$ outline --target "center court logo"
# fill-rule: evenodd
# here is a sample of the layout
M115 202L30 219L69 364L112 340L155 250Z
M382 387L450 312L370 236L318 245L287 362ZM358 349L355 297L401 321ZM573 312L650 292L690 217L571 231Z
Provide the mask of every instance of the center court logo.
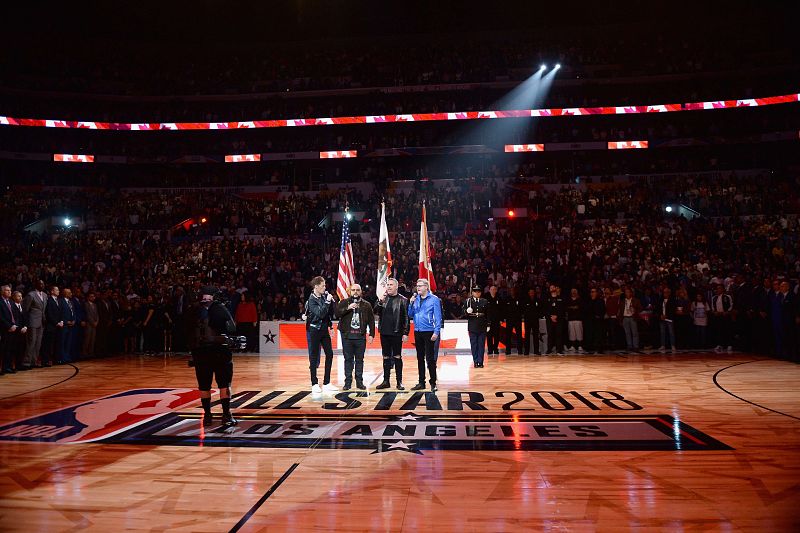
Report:
M186 389L140 389L124 392L48 413L0 427L0 441L20 441L66 443L92 442L118 444L283 448L352 449L370 450L374 453L400 451L421 454L426 450L490 450L494 451L537 450L721 450L729 447L683 422L666 415L619 414L567 415L522 414L513 412L427 413L407 412L400 414L378 413L294 413L258 412L237 415L240 421L239 426L203 425L195 405L199 396L197 391ZM252 398L257 391L249 391L241 396Z

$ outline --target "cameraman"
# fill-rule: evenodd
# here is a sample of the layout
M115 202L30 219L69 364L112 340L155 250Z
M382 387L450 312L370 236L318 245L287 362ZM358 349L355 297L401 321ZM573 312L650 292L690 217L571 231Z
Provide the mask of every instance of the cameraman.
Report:
M208 424L212 423L211 404L211 388L212 378L215 378L220 394L220 400L223 412L223 424L235 426L238 422L232 416L230 409L231 385L233 370L232 353L227 335L235 334L236 325L227 307L213 297L219 292L212 288L205 288L203 292L198 313L199 336L197 345L191 352L204 412L203 423Z

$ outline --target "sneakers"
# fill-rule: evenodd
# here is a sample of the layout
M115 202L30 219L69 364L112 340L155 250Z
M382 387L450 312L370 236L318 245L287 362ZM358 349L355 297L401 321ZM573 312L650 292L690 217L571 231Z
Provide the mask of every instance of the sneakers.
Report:
M390 387L390 383L386 380L384 381L375 388L378 390L386 389Z
M730 353L733 351L733 347L729 345L728 347L727 345L727 352Z
M579 346L577 350L578 353L584 354L587 352L583 349L584 348Z
M567 353L574 353L575 350L574 349L571 345L564 350L566 354Z
M438 389L436 383L431 383L431 387L430 387L432 392L436 392Z
M222 420L223 424L227 426L231 426L238 425L238 420L237 420L229 413L227 414L223 414Z
M673 346L670 351L673 353L676 353L677 352L677 348Z
M329 383L323 385L322 390L326 392L336 392L340 389L331 383Z
M719 352L723 351L723 349L721 345L717 345L714 349L715 352Z
M322 389L318 383L317 384L313 384L311 389L312 393L316 394L320 394L322 393Z
M659 352L664 352L666 351L666 347L662 345L658 349Z

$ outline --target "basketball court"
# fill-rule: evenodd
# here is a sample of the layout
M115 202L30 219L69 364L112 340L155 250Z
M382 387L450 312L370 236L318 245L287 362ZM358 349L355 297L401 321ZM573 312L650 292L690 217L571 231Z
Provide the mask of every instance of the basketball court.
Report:
M4 531L108 531L126 529L169 531L529 531L582 530L797 531L800 526L800 366L754 355L699 353L492 357L482 369L473 368L470 356L444 353L439 360L439 392L375 391L382 378L380 356L368 356L364 365L368 389L315 397L310 392L306 357L294 355L271 357L236 356L234 382L236 427L202 426L194 375L183 357L116 357L3 376L0 418L0 519ZM404 356L407 388L416 381L416 360L412 354ZM340 386L341 356L337 356L335 380Z

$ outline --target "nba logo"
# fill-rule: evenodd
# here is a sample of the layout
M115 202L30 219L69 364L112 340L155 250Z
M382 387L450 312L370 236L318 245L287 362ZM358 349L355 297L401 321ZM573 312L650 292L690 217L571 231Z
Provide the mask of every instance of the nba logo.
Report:
M135 389L47 413L27 419L14 422L0 427L0 441L19 441L65 443L90 442L109 437L153 419L164 414L197 401L199 397L199 391L191 389Z

